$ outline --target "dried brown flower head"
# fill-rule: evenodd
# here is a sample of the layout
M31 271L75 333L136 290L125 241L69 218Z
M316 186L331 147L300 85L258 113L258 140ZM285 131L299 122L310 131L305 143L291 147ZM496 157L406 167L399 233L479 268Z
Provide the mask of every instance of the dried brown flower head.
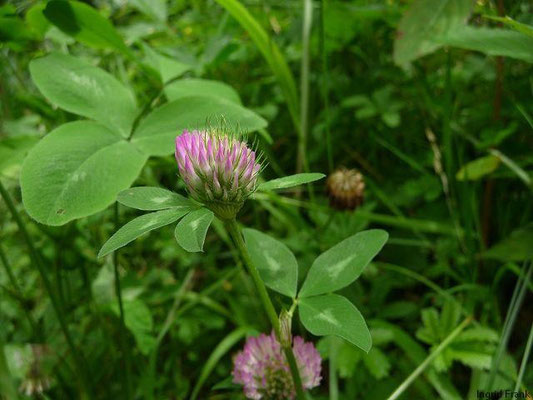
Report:
M358 170L341 167L329 175L326 182L326 186L327 194L329 198L331 207L341 210L352 210L361 205L363 201L364 197L365 182L363 176Z

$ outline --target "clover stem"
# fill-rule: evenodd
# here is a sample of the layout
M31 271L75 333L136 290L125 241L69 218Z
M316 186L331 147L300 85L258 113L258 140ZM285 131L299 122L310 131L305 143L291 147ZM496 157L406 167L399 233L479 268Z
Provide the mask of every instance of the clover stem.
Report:
M240 229L235 219L225 221L226 227L238 250L257 289L261 301L274 331L279 342L282 343L280 339L280 325L278 315L275 309L268 293L265 285L259 274L259 273L252 260L244 242ZM298 400L305 400L305 395L303 391L302 383L295 357L290 344L288 345L282 345L282 347L289 365L293 381L295 385Z
M127 330L125 322L125 317L121 286L119 270L118 269L118 249L113 254L114 280L115 290L119 311L120 320L119 327L119 338L121 350L124 358L124 369L121 374L124 386L124 395L127 400L131 399L131 381L130 377L131 373L131 358L130 349L127 343ZM115 229L119 230L119 215L118 202L115 202L114 209L114 217Z
M22 219L17 210L10 195L0 181L0 193L5 202L23 237L28 247L30 257L34 264L37 268L46 291L51 301L53 309L57 317L62 331L64 335L80 376L79 375L80 382L87 394L91 397L91 388L89 384L88 374L86 370L86 364L83 355L77 349L71 336L65 319L62 312L62 308L58 299L55 295L52 285L46 273L45 268Z

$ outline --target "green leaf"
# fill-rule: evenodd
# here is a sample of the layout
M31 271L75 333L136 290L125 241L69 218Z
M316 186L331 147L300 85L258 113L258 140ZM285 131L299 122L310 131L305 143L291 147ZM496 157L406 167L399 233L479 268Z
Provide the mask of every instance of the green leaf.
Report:
M272 190L276 190L289 188L307 183L313 182L321 179L325 177L325 175L321 173L301 173L276 179L263 183L258 186L258 190L265 191Z
M459 324L461 315L461 306L458 302L447 299L444 304L440 313L439 328L441 335L444 337L451 333L455 327Z
M462 349L458 349L452 346L446 350L447 356L452 359L457 360L469 367L472 368L486 369L487 370L491 368L492 360L492 356L494 351L494 347L487 346L486 352L482 352L475 349L466 348Z
M167 18L167 9L166 0L130 0L129 3L143 13L157 21L161 22L165 22Z
M460 333L453 342L455 343L476 341L483 342L495 343L499 341L499 336L497 332L490 328L481 325L472 328Z
M151 333L153 326L153 319L149 308L145 303L138 299L132 300L125 300L123 304L124 310L124 322L126 326L134 336L137 346L142 354L148 355L154 347L156 343L156 338ZM120 315L120 311L117 302L110 303L110 307L114 314L118 316Z
M190 96L210 96L217 97L230 102L240 105L242 104L238 93L230 86L222 82L212 80L189 78L173 82L165 87L164 92L169 101L171 101Z
M350 343L344 340L342 340L334 336L329 336L328 338L338 341L336 344L336 350L334 347L333 351L336 351L337 361L337 369L340 377L345 379L347 378L351 378L356 371L358 366L362 359L364 354L360 349L354 346Z
M372 345L372 339L364 318L359 311L349 300L342 296L334 294L299 299L299 312L300 318L305 328L311 333L318 336L331 335L336 335L348 341L368 353Z
M174 222L188 213L188 209L179 209L173 208L171 209L163 210L145 214L134 219L124 225L109 238L104 244L100 250L98 256L99 258L111 253L133 241L143 234L170 224Z
M396 112L387 112L383 114L382 113L381 117L383 121L388 127L393 128L398 127L401 121L400 114Z
M244 229L243 233L248 251L263 280L268 287L282 294L293 298L296 296L298 276L298 265L295 257L286 245L259 231L251 229Z
M533 259L533 222L524 227L516 230L511 233L510 236L502 240L486 251L482 254L484 258L496 259L503 261L523 261Z
M373 347L366 356L363 357L363 361L365 365L371 374L377 379L382 379L388 376L390 372L391 365L387 356L377 347Z
M429 308L422 310L421 315L424 326L420 331L425 328L424 332L428 332L426 336L432 341L427 343L434 344L438 343L444 337L446 337L447 332L442 332L440 328L439 318L439 314L435 308ZM418 332L417 331L417 336L420 336Z
M396 64L403 67L407 67L410 63L416 59L432 52L439 48L442 44L436 43L433 39L437 36L456 29L465 24L470 14L472 3L470 0L415 0L410 4L409 8L403 16L399 24L396 39L394 43L393 59Z
M26 11L25 18L26 23L33 31L37 33L38 37L42 40L47 32L51 25L44 15L43 12L46 6L46 3L36 3Z
M532 63L533 61L533 37L514 31L501 29L481 28L465 26L450 31L443 35L435 38L436 42L442 45L451 46L469 50L475 50L491 56L504 56L518 59Z
M185 129L204 129L210 126L209 121L214 121L221 116L225 118L228 128L237 129L244 132L248 132L263 128L267 125L266 121L255 113L239 105L215 97L197 96L191 96L179 99L166 104L156 109L142 121L132 138L132 142L148 154L161 156L171 154L175 151L175 138Z
M187 65L165 55L159 53L146 44L142 43L142 47L147 59L147 63L155 70L158 72L161 78L162 82L167 82L182 75L191 69L191 65Z
M178 194L162 188L156 187L134 187L121 192L118 194L117 201L126 206L141 210L151 211L152 210L159 210L171 208L178 208L191 210L196 207L190 200Z
M148 158L131 144L125 141L119 136L100 124L89 121L78 121L65 124L55 129L42 139L28 154L23 164L21 175L22 198L26 209L30 216L41 223L49 225L62 225L74 219L91 215L104 209L115 201L117 194L130 186L137 177Z
M307 297L330 292L340 289L350 284L359 277L363 270L378 253L387 241L388 237L388 233L382 230L368 230L356 234L346 239L320 255L313 263L308 273L305 281L299 293L299 297Z
M175 231L175 237L179 245L188 252L196 252L203 251L203 247L207 231L215 215L209 210L205 208L201 208L201 209L191 212L177 224Z
M84 3L76 1L53 0L48 2L46 7L43 12L48 20L66 34L71 36L82 43L97 49L113 49L119 51L126 56L131 57L131 51L124 43L122 38L115 29L110 20L101 15L97 10Z
M44 57L36 59L30 62L30 70L33 81L46 98L67 111L99 121L123 136L128 137L137 112L134 96L126 87L110 74L75 57L57 53L53 53Z

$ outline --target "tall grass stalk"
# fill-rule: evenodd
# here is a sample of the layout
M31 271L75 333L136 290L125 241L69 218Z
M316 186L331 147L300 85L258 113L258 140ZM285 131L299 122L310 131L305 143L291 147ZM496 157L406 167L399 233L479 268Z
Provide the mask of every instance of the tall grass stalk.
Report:
M522 360L518 375L516 384L514 390L516 393L519 390L525 371L530 353L533 346L533 323L532 323L528 339Z
M509 339L513 329L519 311L525 296L526 288L528 287L532 272L533 272L533 263L530 262L526 274L521 276L517 281L507 313L502 332L501 338L492 361L491 369L487 385L488 392L492 389L501 361L506 350ZM524 263L522 270L525 271L526 265L529 263Z
M431 363L439 354L443 352L446 348L466 327L472 320L472 317L467 317L457 328L449 334L444 341L440 343L438 347L412 372L388 398L388 400L394 400L401 396L403 393L418 377Z
M312 24L312 10L313 12L312 0L303 0L303 13L302 36L302 53L301 66L300 89L300 121L301 125L300 136L298 143L298 150L296 170L297 173L303 170L308 171L309 169L306 153L309 125L309 89L310 67L310 40Z
M338 400L339 398L338 378L337 373L337 359L340 339L334 336L330 336L329 361L329 400Z
M327 58L328 57L325 39L325 24L326 0L320 0L320 23L319 27L320 49L322 69L322 87L325 120L326 132L326 145L329 173L334 169L333 158L330 115L329 98L329 74Z

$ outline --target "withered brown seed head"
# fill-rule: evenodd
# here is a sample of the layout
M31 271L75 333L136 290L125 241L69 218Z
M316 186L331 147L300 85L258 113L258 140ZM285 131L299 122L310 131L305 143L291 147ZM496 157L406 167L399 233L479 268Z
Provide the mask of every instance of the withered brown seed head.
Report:
M326 183L327 194L330 201L330 206L341 210L354 209L362 204L364 197L364 193L365 185L363 176L358 170L341 167L328 176Z

